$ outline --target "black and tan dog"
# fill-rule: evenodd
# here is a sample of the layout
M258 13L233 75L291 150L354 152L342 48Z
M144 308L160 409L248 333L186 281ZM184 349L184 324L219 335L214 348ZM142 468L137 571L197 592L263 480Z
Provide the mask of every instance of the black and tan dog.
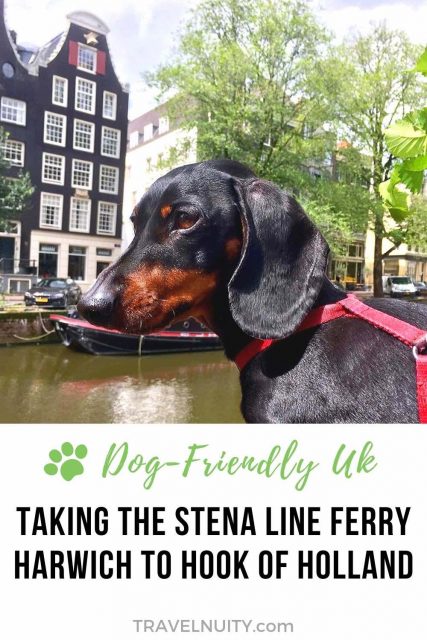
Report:
M225 160L188 165L173 170L152 185L132 214L135 236L127 251L112 265L104 271L79 303L79 311L90 322L132 333L147 333L189 316L198 317L220 336L227 356L232 359L254 338L278 338L282 339L254 358L241 373L243 415L248 422L417 422L417 404L414 360L410 349L385 333L358 319L341 318L314 328L293 334L312 308L337 301L345 295L330 284L325 274L329 246L296 201L273 184L257 178L241 164ZM369 305L420 327L427 327L427 309L404 301L370 300Z

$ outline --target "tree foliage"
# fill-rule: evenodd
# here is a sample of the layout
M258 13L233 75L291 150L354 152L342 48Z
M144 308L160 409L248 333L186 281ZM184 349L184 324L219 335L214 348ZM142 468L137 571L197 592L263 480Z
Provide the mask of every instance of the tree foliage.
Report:
M424 175L427 168L427 106L418 110L409 112L402 120L396 122L386 129L385 138L389 150L399 162L395 163L389 179L380 185L380 191L383 198L384 206L393 218L398 221L406 219L410 214L411 199L408 191L416 194L421 192L424 181ZM427 47L417 62L416 68L423 76L427 77Z
M206 0L197 7L181 39L178 57L174 62L165 66L150 78L151 84L157 86L163 98L171 88L175 93L169 107L175 115L184 115L187 128L198 126L198 155L201 160L216 157L228 157L244 161L260 175L274 179L283 172L283 157L288 158L290 148L295 153L296 140L302 155L305 147L301 134L305 130L315 130L322 122L321 103L318 98L313 79L313 60L325 54L327 34L317 23L305 3L300 0ZM316 142L318 156L323 150L322 140Z
M6 228L8 220L14 220L18 219L24 210L34 190L28 173L19 172L17 178L12 178L7 174L11 164L5 158L2 150L7 137L6 132L0 127L0 230Z
M382 239L391 236L379 195L379 186L391 169L393 159L386 152L384 129L420 102L422 93L411 71L419 52L402 33L389 31L383 26L374 27L368 36L356 36L344 45L332 47L330 36L317 20L305 0L203 0L193 12L190 20L181 36L176 58L146 78L148 83L158 89L159 101L169 100L169 115L189 129L197 128L198 159L228 157L246 163L260 176L275 182L297 195L320 225L330 243L336 248L340 236L346 241L355 231L364 232L370 221L376 233L376 280L380 282Z
M374 294L382 295L382 279L383 239L387 238L395 245L404 241L408 226L404 212L405 195L396 193L393 207L383 209L381 196L384 189L381 185L388 178L393 165L393 154L387 153L386 130L398 119L407 117L410 110L422 104L426 95L425 87L416 82L414 66L421 49L411 43L405 33L389 30L383 25L378 25L366 36L355 36L353 40L338 47L333 55L322 66L325 89L330 97L331 125L338 135L350 141L353 147L368 156L371 161L369 180L373 196L370 212L370 221L375 234L374 278Z

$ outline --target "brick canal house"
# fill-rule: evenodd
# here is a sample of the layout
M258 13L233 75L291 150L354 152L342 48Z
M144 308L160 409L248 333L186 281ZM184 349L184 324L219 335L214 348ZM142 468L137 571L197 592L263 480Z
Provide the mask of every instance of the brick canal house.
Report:
M24 291L37 276L73 277L85 290L102 269L119 256L121 247L123 188L127 132L128 92L119 81L113 67L106 37L109 29L100 19L87 12L73 12L68 17L68 28L38 50L17 45L16 33L6 27L4 12L4 0L0 0L0 125L10 134L2 149L11 166L10 177L15 177L20 170L28 171L35 191L25 212L0 232L0 274L5 292Z

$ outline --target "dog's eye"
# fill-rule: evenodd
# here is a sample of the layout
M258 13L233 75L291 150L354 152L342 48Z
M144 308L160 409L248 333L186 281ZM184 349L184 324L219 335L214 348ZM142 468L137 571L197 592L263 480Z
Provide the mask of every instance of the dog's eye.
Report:
M136 228L136 222L137 216L135 212L133 212L130 217L130 220L133 226L135 232Z
M195 212L191 212L185 211L187 212L179 212L176 217L175 228L183 230L188 229L194 226L199 219L199 214Z

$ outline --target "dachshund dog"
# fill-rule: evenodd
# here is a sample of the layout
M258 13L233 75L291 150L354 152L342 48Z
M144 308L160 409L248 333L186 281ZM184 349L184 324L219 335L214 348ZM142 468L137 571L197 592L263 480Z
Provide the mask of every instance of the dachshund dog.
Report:
M134 334L148 333L190 316L197 317L220 336L228 359L233 359L254 339L277 339L272 346L254 357L241 372L242 412L247 422L296 423L405 423L418 421L415 361L409 348L391 336L360 319L344 317L295 333L307 314L316 307L337 302L347 294L331 285L325 274L329 249L325 240L298 203L274 184L258 178L245 166L229 159L186 165L171 171L156 181L144 195L131 216L135 231L134 239L124 254L103 272L78 305L79 313L92 323ZM421 328L427 327L427 308L400 300L370 299L369 306Z

